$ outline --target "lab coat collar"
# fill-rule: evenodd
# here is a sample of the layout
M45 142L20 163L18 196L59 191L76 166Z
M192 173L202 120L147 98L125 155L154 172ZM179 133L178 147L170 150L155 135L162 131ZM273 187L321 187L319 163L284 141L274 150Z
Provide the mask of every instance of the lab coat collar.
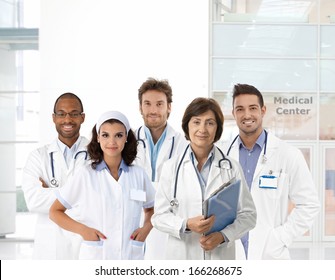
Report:
M76 150L76 152L82 151L86 151L86 147L88 143L88 141L85 137L79 136L79 137L76 142L75 145L77 145ZM61 151L63 152L64 150L65 149L61 150L60 148L60 147L58 144L59 139L57 137L54 141L49 144L48 149L48 153Z

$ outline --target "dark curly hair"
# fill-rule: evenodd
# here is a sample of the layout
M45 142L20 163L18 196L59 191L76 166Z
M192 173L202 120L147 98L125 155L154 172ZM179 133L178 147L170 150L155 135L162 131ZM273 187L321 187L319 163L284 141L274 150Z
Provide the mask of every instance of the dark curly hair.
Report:
M96 130L96 124L92 129L92 137L90 142L87 147L88 153L92 161L91 165L94 170L99 163L103 161L103 152L97 140L97 136L98 134ZM127 135L127 142L126 142L121 154L124 161L128 166L132 164L132 163L135 159L137 154L137 141L134 132L130 129ZM109 124L117 123L124 124L120 121L115 119L111 119L104 122L105 123L111 123Z

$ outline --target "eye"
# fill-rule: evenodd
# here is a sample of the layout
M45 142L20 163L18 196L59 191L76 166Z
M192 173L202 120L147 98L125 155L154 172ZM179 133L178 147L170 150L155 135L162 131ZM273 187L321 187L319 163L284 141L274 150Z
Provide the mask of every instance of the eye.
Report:
M71 112L73 113L69 113L69 116L73 118L77 118L82 114L78 112Z
M123 136L123 133L117 133L116 136L116 138L120 138L118 139L123 138L124 134Z
M109 134L108 136L108 133L102 133L101 136L103 138L108 138Z
M207 124L209 126L215 126L216 124L216 122L214 121L208 121Z
M56 117L63 118L65 118L67 114L68 113L66 113L62 111L58 111L60 112L55 112Z

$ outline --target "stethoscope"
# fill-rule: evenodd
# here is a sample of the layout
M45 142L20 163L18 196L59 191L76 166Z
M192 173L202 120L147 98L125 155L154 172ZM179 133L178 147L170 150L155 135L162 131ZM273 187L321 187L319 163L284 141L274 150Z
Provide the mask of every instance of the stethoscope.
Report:
M55 188L59 187L59 183L58 180L55 179L55 173L53 159L53 153L55 152L51 152L50 155L51 168L52 174L52 179L50 181L51 186L49 187L54 188ZM81 153L85 153L85 160L87 160L88 156L88 155L87 151L80 151L76 153L74 157L74 160L76 160L77 156Z
M265 129L264 131L265 132L264 149L262 157L262 164L265 164L267 160L266 154L267 146L268 133ZM238 134L234 139L229 147L228 152L227 150L227 154L228 156L230 152L234 143L235 143L239 136Z
M140 132L142 128L142 126L138 129L137 134L137 141L142 143L144 148L145 150L146 148L146 144L144 140L140 138ZM170 151L168 159L170 159L172 156L173 151L174 147L174 144L175 138L173 135L172 140L172 142Z
M177 194L178 183L179 173L180 168L183 161L186 155L188 149L190 145L189 144L186 148L180 161L179 161L176 173L176 176L174 184L174 191L173 198L170 202L170 206L173 207L178 207L179 205L178 199L176 198ZM221 153L222 159L219 160L218 165L217 167L226 169L228 172L229 179L233 178L232 177L231 170L232 172L232 164L231 162L218 147L216 147L219 151Z

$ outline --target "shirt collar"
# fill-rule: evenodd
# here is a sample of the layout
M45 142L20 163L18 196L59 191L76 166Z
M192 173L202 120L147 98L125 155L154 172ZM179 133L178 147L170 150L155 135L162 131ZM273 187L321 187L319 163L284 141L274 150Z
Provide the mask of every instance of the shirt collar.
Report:
M264 129L256 141L255 145L253 146L257 145L262 149L265 143L265 131ZM239 136L238 141L240 150L243 146L243 148L248 150L243 143L240 138ZM252 150L255 148L253 147L251 150Z
M189 157L195 166L198 164L196 163L198 163L194 153L190 145L189 153ZM209 153L205 164L209 161L211 163L213 161L214 155L214 150L215 146L213 144L213 147Z
M105 161L103 159L101 162L96 165L96 170L99 171L103 171L101 170L107 169L109 172L109 169ZM129 166L127 165L126 164L122 158L121 163L119 169L119 173L120 175L122 171L128 172L129 170Z
M57 138L57 144L59 148L60 148L62 152L63 150L63 154L66 150L69 150L73 152L77 151L78 146L79 148L80 141L80 137L78 137L78 138L74 144L73 144L71 148L70 148L65 144Z

